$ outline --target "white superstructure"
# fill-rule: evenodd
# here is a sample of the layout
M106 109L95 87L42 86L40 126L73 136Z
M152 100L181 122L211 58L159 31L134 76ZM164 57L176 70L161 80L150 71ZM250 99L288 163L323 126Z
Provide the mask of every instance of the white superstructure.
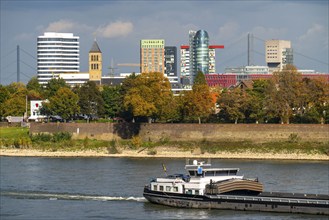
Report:
M45 32L43 36L38 36L37 43L37 62L38 80L40 84L45 84L52 78L56 78L62 73L79 73L79 37L75 36L71 33L65 33Z
M201 195L205 195L206 185L208 184L226 180L235 179L243 179L243 176L236 175L239 170L238 168L211 168L211 164L202 162L195 161L194 159L193 164L188 164L184 167L189 175L182 174L178 174L170 175L166 177L157 178L150 183L150 189L154 191L167 192L182 194Z

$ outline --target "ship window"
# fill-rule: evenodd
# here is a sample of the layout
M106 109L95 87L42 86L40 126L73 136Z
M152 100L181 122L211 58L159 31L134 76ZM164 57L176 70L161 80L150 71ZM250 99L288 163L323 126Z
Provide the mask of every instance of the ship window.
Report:
M187 189L186 194L192 194L192 190L188 190Z
M195 190L195 195L199 195L199 190Z
M154 185L153 188L154 191L157 191L158 190L157 185Z
M235 171L230 171L229 174L232 175L236 175L237 173L236 169Z
M176 192L178 192L178 187L173 187L173 191Z
M164 190L164 186L160 186L160 191L163 191Z
M205 171L205 176L214 176L214 173L216 172L212 171L207 171L206 173Z
M166 186L166 191L171 191L171 187L170 186Z
M216 176L227 176L228 175L228 171L217 171L216 174Z
M195 176L195 171L189 171L189 173L191 176Z

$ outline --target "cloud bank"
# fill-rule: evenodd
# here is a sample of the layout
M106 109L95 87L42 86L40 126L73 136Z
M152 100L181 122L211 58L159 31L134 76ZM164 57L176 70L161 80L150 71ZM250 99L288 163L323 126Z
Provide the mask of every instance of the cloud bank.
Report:
M98 27L94 34L97 36L107 38L109 38L124 37L130 34L133 30L133 25L131 22L115 21L117 22L110 23L104 26Z

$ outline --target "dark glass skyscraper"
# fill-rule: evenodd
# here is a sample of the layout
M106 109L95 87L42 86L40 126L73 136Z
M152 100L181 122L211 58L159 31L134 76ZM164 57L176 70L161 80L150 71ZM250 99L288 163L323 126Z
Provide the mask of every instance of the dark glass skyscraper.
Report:
M167 74L167 76L176 76L177 78L177 48L174 46L165 46L165 66L165 74Z

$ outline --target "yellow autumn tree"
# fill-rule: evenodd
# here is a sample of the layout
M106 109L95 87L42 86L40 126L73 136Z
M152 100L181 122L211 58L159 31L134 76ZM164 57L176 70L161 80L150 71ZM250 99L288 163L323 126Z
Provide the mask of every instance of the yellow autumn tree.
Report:
M156 72L149 73L144 73L134 78L133 87L129 87L124 95L123 105L126 110L131 110L134 117L147 117L149 122L151 122L151 119L157 119L161 117L164 113L164 107L170 103L172 96L170 84L168 80L162 73Z
M215 103L214 101L213 103L213 98L208 85L207 84L203 73L199 71L195 78L194 83L192 89L192 91L189 91L185 92L183 97L182 98L182 106L183 118L187 117L189 119L193 119L191 120L197 119L199 124L201 124L202 119L208 118L210 114L214 111Z

